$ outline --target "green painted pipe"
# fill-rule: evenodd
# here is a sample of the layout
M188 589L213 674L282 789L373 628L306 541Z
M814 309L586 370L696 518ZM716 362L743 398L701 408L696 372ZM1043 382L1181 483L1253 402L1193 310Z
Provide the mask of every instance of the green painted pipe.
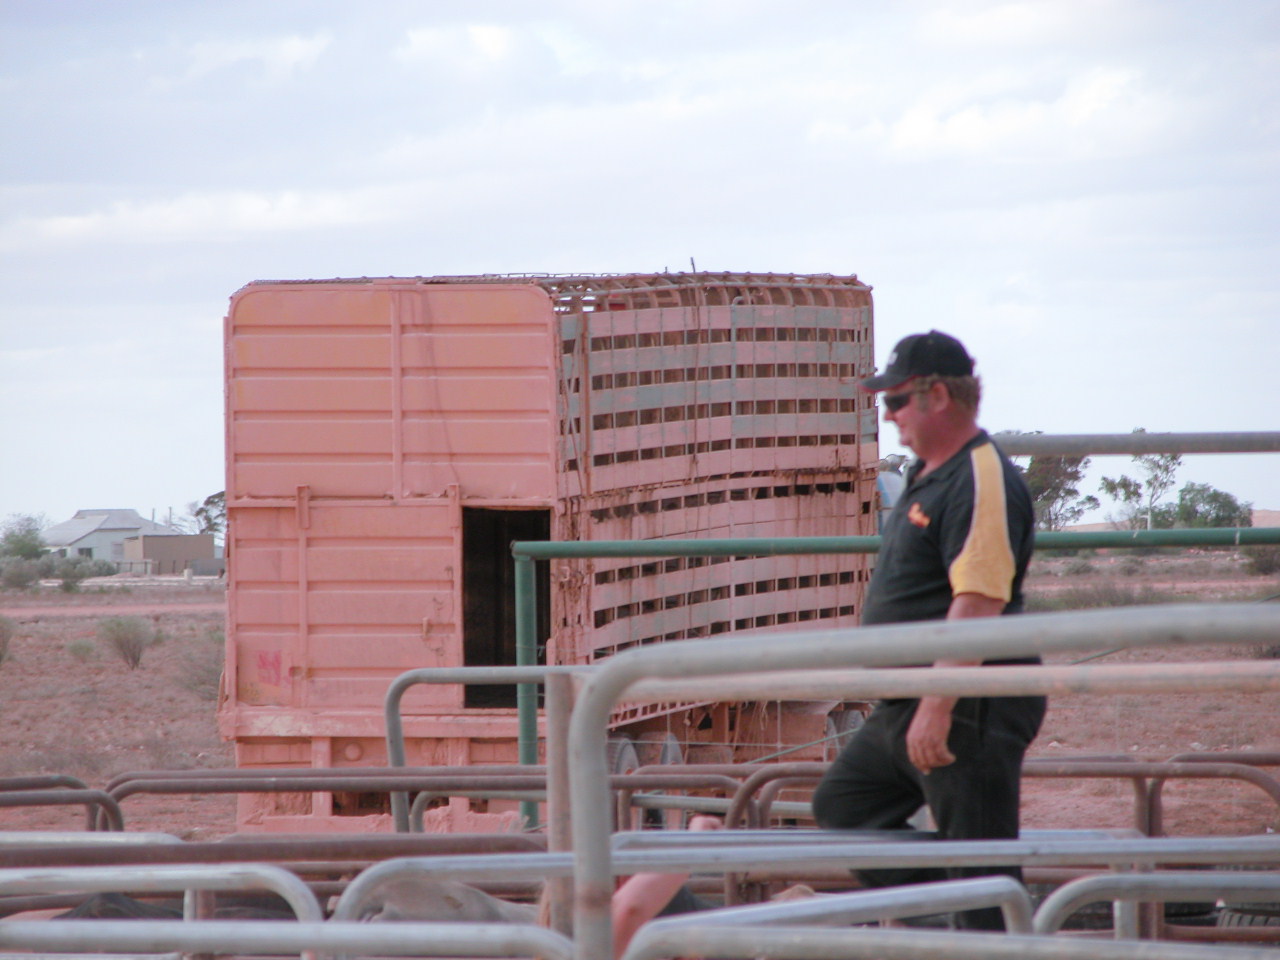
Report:
M516 554L515 560L516 666L536 666L536 627L537 619L534 559ZM517 684L518 752L520 764L537 765L537 685L532 683ZM538 827L538 803L531 801L521 801L521 813L527 829Z
M778 556L782 555L875 553L879 550L881 537L876 536L841 537L759 538L682 540L678 539L630 540L625 541L517 542L512 545L513 555L538 560L580 558L610 558L708 556ZM1280 544L1280 527L1266 528L1189 528L1127 531L1109 530L1086 532L1041 532L1036 534L1035 549L1111 548L1157 546L1232 546Z
M1280 544L1280 527L1263 528L1195 528L1136 530L1131 531L1107 530L1084 532L1037 532L1035 544L1036 549L1069 549L1147 547L1165 546L1174 547L1267 545Z

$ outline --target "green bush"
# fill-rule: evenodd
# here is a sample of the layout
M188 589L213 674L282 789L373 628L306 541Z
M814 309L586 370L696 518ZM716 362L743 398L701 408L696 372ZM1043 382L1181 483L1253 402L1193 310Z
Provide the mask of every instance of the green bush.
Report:
M1251 574L1267 576L1280 572L1280 546L1274 545L1265 545L1246 548L1244 552L1246 557L1246 568Z
M18 558L6 558L0 561L0 584L7 589L23 590L29 588L39 580L40 576L37 562Z
M78 559L65 559L57 564L54 574L60 581L60 588L65 592L77 592L81 582L89 576L88 563Z
M95 650L94 645L88 640L82 638L68 642L65 648L70 655L79 661L84 662L92 658Z
M9 658L10 642L16 634L18 629L18 625L16 621L8 617L0 616L0 665Z
M99 622L97 630L99 638L116 652L131 670L139 667L144 652L157 642L155 625L152 621L139 617L111 617Z

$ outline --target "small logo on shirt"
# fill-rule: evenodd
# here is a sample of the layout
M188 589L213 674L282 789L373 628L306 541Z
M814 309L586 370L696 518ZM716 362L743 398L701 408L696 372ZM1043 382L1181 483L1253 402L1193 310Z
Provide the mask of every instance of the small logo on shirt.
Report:
M927 528L930 522L930 518L923 512L919 503L913 502L907 514L907 518L912 524L922 528Z

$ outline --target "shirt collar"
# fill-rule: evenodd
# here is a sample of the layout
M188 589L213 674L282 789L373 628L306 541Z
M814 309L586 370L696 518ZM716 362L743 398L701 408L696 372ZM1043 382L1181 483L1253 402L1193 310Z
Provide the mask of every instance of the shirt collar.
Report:
M919 483L926 483L949 476L960 467L973 449L989 441L989 436L985 430L980 430L958 451L941 466L923 478ZM906 477L908 488L916 485L919 473L923 466L923 460L917 459L909 466Z

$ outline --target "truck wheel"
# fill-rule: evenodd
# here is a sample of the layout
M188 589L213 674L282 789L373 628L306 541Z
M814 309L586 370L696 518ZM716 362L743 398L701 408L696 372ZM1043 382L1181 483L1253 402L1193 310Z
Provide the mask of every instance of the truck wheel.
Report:
M622 774L631 773L641 765L634 742L630 738L623 737L619 738L610 738L607 742L607 768L611 774Z
M640 734L635 746L642 766L658 764L663 765L683 764L684 760L681 746L674 734L668 731L653 731Z
M1270 903L1228 903L1220 910L1217 920L1217 927L1273 927L1280 926L1280 904Z
M832 759L848 744L854 733L865 723L865 715L858 709L833 710L827 717L825 728L825 750L828 761Z

